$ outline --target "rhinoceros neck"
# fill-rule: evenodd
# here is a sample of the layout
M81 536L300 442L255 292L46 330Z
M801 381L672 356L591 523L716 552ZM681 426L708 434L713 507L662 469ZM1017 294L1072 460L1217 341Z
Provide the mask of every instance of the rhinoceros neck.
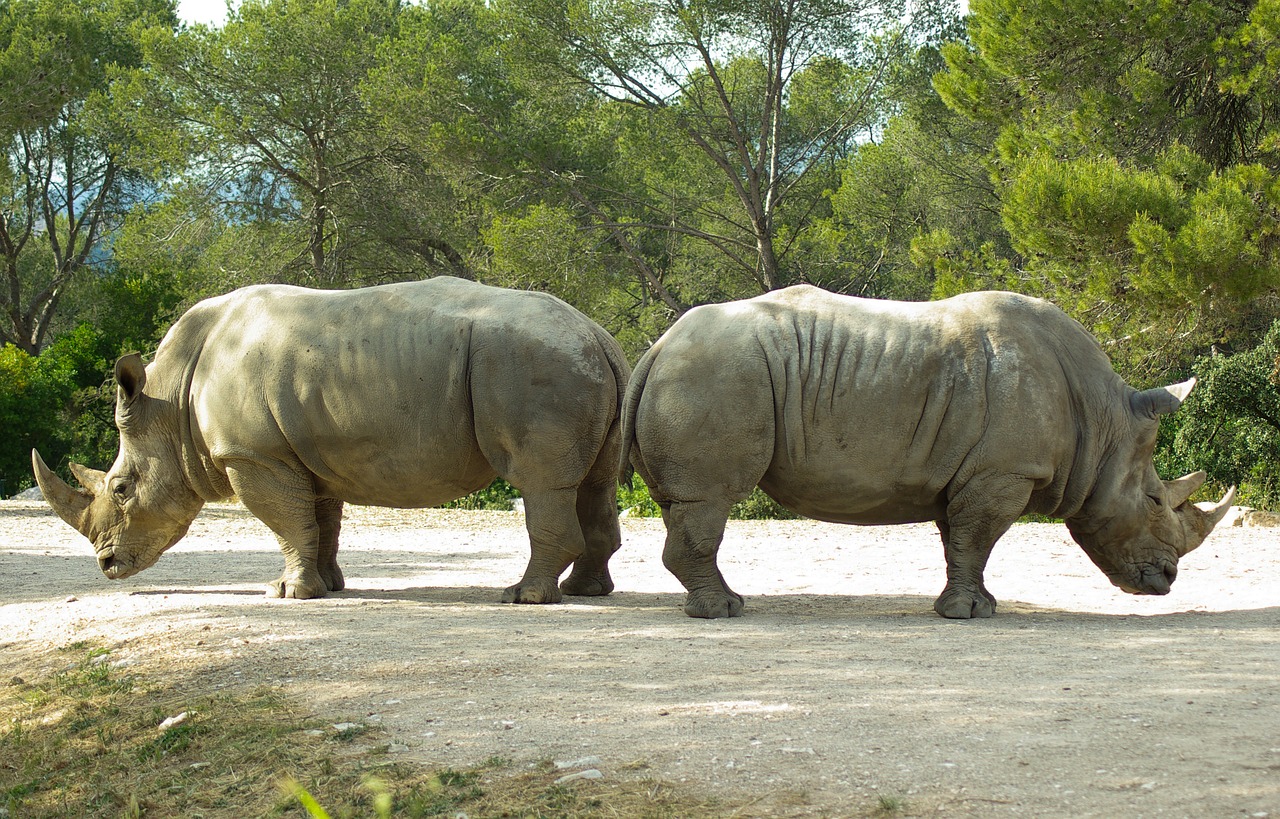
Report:
M1068 520L1078 517L1093 494L1102 477L1122 452L1132 448L1133 444L1127 409L1127 388L1123 381L1109 367L1104 371L1094 370L1076 374L1071 387L1073 395L1073 422L1076 444L1072 462L1065 470L1064 489L1054 509L1045 513Z
M193 405L193 380L207 336L206 318L194 308L173 326L162 342L149 369L148 391L165 403L174 437L175 460L186 483L205 502L226 499L234 494L224 472L214 467L197 421Z

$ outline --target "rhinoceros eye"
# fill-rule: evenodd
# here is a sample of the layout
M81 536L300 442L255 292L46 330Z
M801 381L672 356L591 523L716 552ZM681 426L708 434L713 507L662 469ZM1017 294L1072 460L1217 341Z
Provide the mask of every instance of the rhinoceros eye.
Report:
M1162 496L1154 494L1149 494L1148 497L1149 499L1155 507L1159 508L1164 506L1164 500Z
M120 502L126 501L132 494L133 486L132 482L126 479L119 479L112 482L110 490L114 499Z

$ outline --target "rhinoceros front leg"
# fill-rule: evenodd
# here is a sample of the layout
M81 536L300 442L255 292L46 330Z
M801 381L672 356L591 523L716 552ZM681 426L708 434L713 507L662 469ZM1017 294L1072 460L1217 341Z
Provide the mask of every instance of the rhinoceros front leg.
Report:
M531 557L523 577L518 583L505 589L501 599L505 603L559 603L563 596L557 584L560 576L569 565L583 554L585 544L576 511L578 493L576 487L563 489L524 491L526 525L531 545Z
M559 586L563 594L572 595L597 596L610 594L614 587L608 567L608 561L621 545L621 538L617 511L616 478L609 473L607 483L600 485L583 484L578 490L576 509L577 517L584 540L584 552L574 561L571 573Z
M671 501L663 505L663 516L668 531L663 554L664 566L676 576L687 590L684 612L691 617L712 618L741 616L745 599L729 588L718 568L716 558L732 503L704 501Z
M984 585L984 570L995 542L1004 534L1024 511L1031 491L1030 481L1005 477L986 481L973 480L951 500L947 508L947 518L936 522L942 538L947 565L947 585L934 604L935 611L943 617L954 619L984 618L993 616L997 607L997 601Z
M282 464L245 462L227 466L227 476L235 493L248 510L266 524L276 535L285 558L285 566L281 577L270 584L269 596L305 599L326 596L327 584L319 569L321 529L317 514L318 508L309 477ZM332 528L333 553L331 557L336 568L337 527Z
M343 506L343 502L336 499L322 498L317 500L315 506L317 523L319 528L317 566L325 587L329 591L341 591L345 586L344 578L337 561Z

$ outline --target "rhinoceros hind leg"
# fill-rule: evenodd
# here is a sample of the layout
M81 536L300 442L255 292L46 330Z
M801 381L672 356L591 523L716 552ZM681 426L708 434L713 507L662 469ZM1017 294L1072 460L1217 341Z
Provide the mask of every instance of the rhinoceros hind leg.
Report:
M688 591L684 609L689 616L710 619L742 615L744 598L728 587L716 563L716 559L732 501L704 501L682 502L671 501L664 506L664 517L668 531L663 557L664 566L675 575Z
M558 603L563 599L558 583L559 577L570 564L582 556L585 549L583 534L576 514L577 488L545 490L531 489L527 487L520 487L525 500L526 524L531 546L531 556L523 577L518 583L505 589L501 599L505 603Z
M317 566L327 592L340 591L345 588L345 580L337 560L343 505L342 500L323 498L316 501L316 516L319 529L319 541L317 559Z
M584 482L577 494L577 515L584 539L584 552L573 562L571 574L560 584L561 591L566 595L601 596L611 593L615 587L608 568L608 561L621 545L617 508L617 484L611 467L605 474L606 481L598 485Z

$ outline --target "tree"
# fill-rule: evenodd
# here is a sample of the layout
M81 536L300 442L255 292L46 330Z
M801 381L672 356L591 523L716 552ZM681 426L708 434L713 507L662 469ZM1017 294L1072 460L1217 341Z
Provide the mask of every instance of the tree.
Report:
M270 258L261 260L275 276L332 287L366 275L354 262L365 236L347 220L354 215L360 182L396 151L383 137L377 119L361 98L360 87L376 64L378 51L395 32L400 11L398 0L248 0L233 11L221 29L196 26L171 37L153 36L148 42L148 56L158 77L153 92L157 109L174 118L188 143L189 164L184 180L201 179L207 205L247 244L271 248Z
M787 264L800 236L825 212L824 192L833 186L837 161L881 120L880 98L886 67L904 39L902 4L825 0L771 0L750 4L719 1L650 0L638 3L563 4L546 0L508 0L500 8L510 19L509 30L527 34L525 56L554 70L612 106L626 109L631 129L649 129L651 154L667 153L667 177L660 165L646 163L631 185L611 187L597 177L560 175L570 194L601 228L640 261L637 234L656 230L694 243L743 282L730 288L732 295L776 288L800 278ZM711 294L694 289L673 307ZM931 20L936 8L916 11L919 18Z
M6 161L0 168L0 267L5 285L0 291L0 344L8 343L32 355L44 346L68 289L104 255L103 242L139 194L144 160L121 106L129 100L121 91L129 86L141 61L139 34L149 26L172 27L176 22L169 0L8 0L0 4L0 96L6 101L0 113L0 138L6 147Z
M831 195L831 215L825 222L829 246L826 265L809 264L807 279L826 288L858 295L919 300L971 287L954 282L951 270L957 260L1009 256L1012 252L1000 218L1000 202L985 161L995 138L995 131L982 123L975 123L947 108L932 87L932 77L945 67L937 42L963 36L963 23L958 18L938 33L936 41L925 44L892 65L886 90L895 111L877 139L859 144L842 165L841 185Z
M1000 131L991 154L1005 225L1021 267L1012 278L1025 290L1055 299L1103 336L1112 354L1130 376L1142 381L1159 379L1168 369L1185 369L1208 341L1254 344L1276 313L1275 289L1280 277L1275 225L1280 217L1280 150L1274 135L1280 100L1273 92L1275 1L1244 4L1220 0L1173 6L1158 0L1106 3L976 0L971 4L970 47L956 44L945 51L949 69L936 80L940 94L953 109Z

